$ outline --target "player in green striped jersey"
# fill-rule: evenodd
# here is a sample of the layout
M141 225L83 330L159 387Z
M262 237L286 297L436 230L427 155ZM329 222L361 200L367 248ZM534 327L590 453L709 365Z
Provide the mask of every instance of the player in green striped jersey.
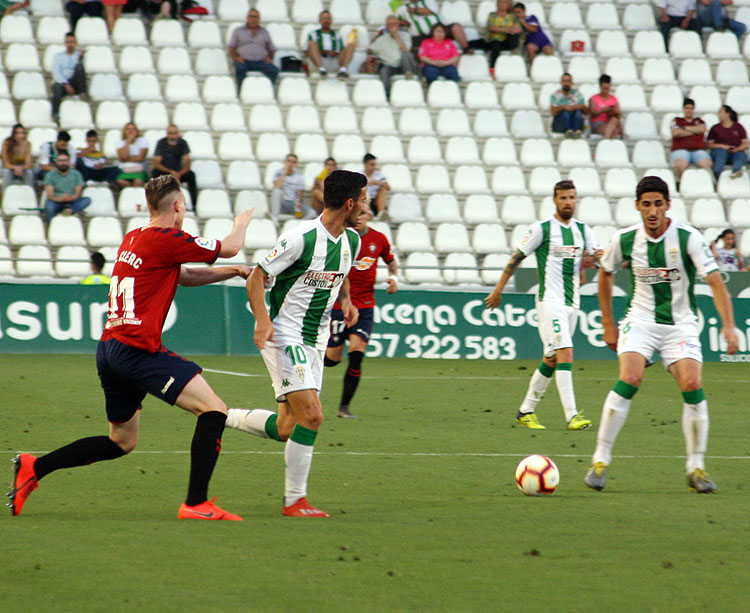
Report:
M532 253L536 254L539 282L536 306L539 333L543 344L543 360L533 373L526 396L517 414L516 421L531 429L544 429L534 411L547 388L554 374L568 429L573 430L586 429L592 422L577 411L572 378L573 349L572 338L576 328L579 306L579 288L582 260L585 251L599 258L602 253L590 228L573 217L576 203L576 190L572 181L559 181L554 188L555 214L550 218L534 224L506 267L493 292L484 299L487 308L494 308L500 305L504 288L523 259Z
M603 490L615 440L627 417L632 398L638 390L646 367L650 364L654 352L658 352L664 364L679 385L684 400L682 422L686 445L686 470L689 488L700 493L714 492L716 486L705 471L705 455L709 425L707 405L702 387L702 357L695 297L693 289L696 273L703 277L713 292L714 303L722 321L721 333L730 354L736 353L738 344L731 299L725 287L712 254L700 232L690 226L672 220L667 215L670 205L668 185L657 176L643 177L637 186L635 206L642 216L642 223L618 231L605 251L599 281L599 297L605 341L610 348L617 351L619 363L619 379L605 400L592 463L584 479L589 488ZM613 274L627 263L631 276L631 292L625 316L616 328L612 308Z

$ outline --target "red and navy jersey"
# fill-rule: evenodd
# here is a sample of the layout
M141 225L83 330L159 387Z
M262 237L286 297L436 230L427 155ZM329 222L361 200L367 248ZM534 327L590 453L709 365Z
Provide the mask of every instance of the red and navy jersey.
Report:
M115 339L129 346L155 353L161 345L161 334L167 314L176 292L180 276L181 264L191 262L213 263L219 255L221 244L218 240L195 237L175 228L146 227L133 230L126 235L119 249L111 278L108 317L101 340Z
M368 227L366 233L361 236L361 246L359 252L359 257L354 263L348 276L350 283L350 294L353 305L359 309L375 307L374 291L374 286L376 277L378 258L382 258L387 265L394 260L387 237L382 233ZM340 309L338 301L333 308Z

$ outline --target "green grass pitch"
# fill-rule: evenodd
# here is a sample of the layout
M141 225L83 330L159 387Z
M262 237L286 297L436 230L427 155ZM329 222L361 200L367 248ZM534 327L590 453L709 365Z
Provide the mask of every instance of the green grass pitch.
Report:
M328 369L322 398L327 419L318 438L310 481L310 501L331 513L330 520L289 519L280 515L284 473L282 444L227 430L210 491L224 508L245 516L243 523L178 521L175 513L186 492L189 444L195 421L190 415L149 398L144 404L139 445L133 454L119 460L55 473L43 481L18 518L0 515L0 610L9 611L577 611L741 611L750 609L750 526L748 508L750 450L749 371L743 364L706 364L704 379L711 419L707 467L720 489L714 496L690 493L685 484L680 391L661 366L650 368L617 444L605 492L588 491L581 481L594 448L601 403L618 375L615 361L575 363L574 378L579 406L595 421L590 431L567 432L553 384L537 410L546 431L532 432L513 423L535 362L370 360L364 362L363 378L352 409L360 420L334 419L344 368ZM46 451L83 436L107 433L93 356L0 355L3 384L0 408L0 464L10 477L10 460L17 451ZM252 358L202 357L196 359L204 368L256 375L248 377L206 371L205 376L230 407L272 406L272 391L261 360ZM526 498L517 489L512 475L520 458L534 453L550 455L560 467L561 485L549 498Z

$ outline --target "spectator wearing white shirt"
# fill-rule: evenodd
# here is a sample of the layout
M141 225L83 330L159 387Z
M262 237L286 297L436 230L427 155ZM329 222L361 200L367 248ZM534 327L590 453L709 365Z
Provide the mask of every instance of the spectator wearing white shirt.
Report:
M52 93L52 114L54 121L58 121L60 103L63 97L87 93L86 74L82 62L85 51L76 49L77 42L75 35L69 31L65 36L65 50L56 54L53 59L52 74L53 78Z
M379 220L385 220L387 216L387 192L391 189L384 174L377 167L377 160L375 156L367 152L363 159L364 173L368 181L366 186L369 202L373 212Z
M116 183L118 187L123 188L129 186L142 187L147 179L145 168L145 160L149 145L148 140L140 135L138 128L134 123L130 122L124 126L121 134L122 138L117 144L116 149L121 173L117 176Z
M669 49L669 33L672 28L676 27L687 30L693 30L700 34L699 26L696 17L696 0L655 0L655 4L658 10L659 25L663 36L666 48Z
M298 159L295 154L291 153L286 156L283 168L275 172L273 179L273 187L271 197L271 215L274 222L278 223L280 214L293 215L298 218L311 219L316 217L316 211L309 206L303 204L302 200L305 184L303 175L297 169Z

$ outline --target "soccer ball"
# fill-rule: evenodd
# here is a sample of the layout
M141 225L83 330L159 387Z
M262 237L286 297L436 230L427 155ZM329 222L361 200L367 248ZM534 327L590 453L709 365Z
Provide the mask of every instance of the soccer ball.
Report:
M559 482L560 477L558 468L552 460L545 456L541 455L533 455L523 459L519 464L516 470L515 477L518 488L525 494L530 496L547 495L553 494Z

